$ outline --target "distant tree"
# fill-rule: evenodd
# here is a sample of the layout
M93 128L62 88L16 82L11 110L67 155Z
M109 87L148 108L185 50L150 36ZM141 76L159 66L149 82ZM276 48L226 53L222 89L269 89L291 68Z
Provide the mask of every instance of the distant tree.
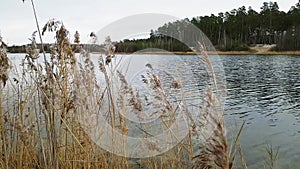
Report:
M76 31L74 36L75 40L74 38L74 43L79 44L80 42L80 35L78 31Z
M300 27L300 1L293 6L291 8L288 12L280 11L280 9L277 2L269 1L271 2L264 2L259 12L256 11L250 7L248 9L244 6L225 12L218 13L218 15L211 14L211 15L193 17L190 21L188 18L173 22L167 23L155 30L151 30L150 37L148 40L138 40L124 41L119 44L120 48L133 51L146 47L159 47L170 51L187 50L186 46L179 43L177 39L186 41L190 40L197 41L201 37L193 32L195 31L188 30L187 23L193 24L201 30L219 50L249 50L248 45L255 44L277 44L277 50L300 50L300 35L299 31ZM165 35L169 35L176 38L171 38Z

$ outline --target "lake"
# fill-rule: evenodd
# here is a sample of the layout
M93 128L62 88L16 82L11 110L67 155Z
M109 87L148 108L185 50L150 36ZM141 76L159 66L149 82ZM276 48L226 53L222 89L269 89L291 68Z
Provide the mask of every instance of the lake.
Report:
M216 58L223 63L223 75L227 90L227 95L224 100L225 117L228 137L232 138L245 120L245 125L240 138L241 145L247 162L248 168L263 168L266 152L266 146L271 145L275 148L279 148L279 155L278 164L279 168L300 168L300 72L300 56L270 55L266 56L260 55L222 55ZM206 76L198 75L197 71L200 67L196 61L195 56L191 55L182 55L171 58L161 55L144 55L154 63L160 63L160 69L165 69L172 73L176 72L178 63L184 63L184 67L179 68L183 73L178 77L187 82L186 85L190 85L189 89L193 92L193 90L198 90L197 85L202 84L201 78ZM21 62L20 54L8 54L13 64L17 65ZM137 61L135 62L132 76L143 67L144 63ZM97 66L97 56L91 58ZM95 73L101 74L98 69ZM214 55L211 59L214 60Z
M265 148L266 144L272 144L273 147L279 147L279 156L278 165L282 168L300 168L300 75L300 56L279 56L242 55L244 56L221 56L225 70L228 92L225 109L226 115L226 120L230 123L237 121L246 120L246 125L241 136L241 143L246 155L249 168L261 168L264 161Z

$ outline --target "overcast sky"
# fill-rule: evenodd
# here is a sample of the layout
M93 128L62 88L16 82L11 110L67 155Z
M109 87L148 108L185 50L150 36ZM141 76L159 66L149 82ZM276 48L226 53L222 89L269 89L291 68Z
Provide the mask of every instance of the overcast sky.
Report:
M127 16L144 13L158 13L171 15L180 18L191 18L195 16L200 16L213 14L217 14L220 12L225 12L243 6L250 6L258 12L264 1L262 0L228 0L224 1L218 0L79 0L34 0L36 7L40 24L41 27L50 19L55 18L62 21L72 35L73 35L77 29L81 35L81 41L83 42L88 40L89 33L93 31L96 32L110 23ZM36 29L30 0L26 0L24 4L21 0L0 0L0 27L1 35L8 45L29 43L28 39ZM277 0L280 10L288 11L292 5L296 4L299 0ZM44 38L46 42L53 42L54 35L48 33Z

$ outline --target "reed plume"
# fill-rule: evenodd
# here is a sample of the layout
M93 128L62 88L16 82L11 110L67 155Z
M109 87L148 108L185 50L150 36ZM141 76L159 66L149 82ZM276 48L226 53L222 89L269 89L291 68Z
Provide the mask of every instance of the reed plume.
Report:
M150 91L150 95L142 95L127 82L124 72L118 71L114 66L116 48L107 37L105 44L106 52L104 56L99 56L99 70L105 76L103 85L97 81L96 69L89 52L84 50L80 44L80 34L76 31L74 36L75 50L69 38L69 32L61 21L52 19L47 22L40 33L36 13L34 8L35 17L39 36L42 43L42 36L49 32L55 34L55 41L47 58L42 47L44 55L44 64L38 62L39 54L36 41L36 31L31 35L31 44L26 47L26 55L22 62L20 76L9 79L8 75L9 65L4 42L0 38L0 82L4 87L7 83L11 83L8 90L4 94L0 88L0 139L2 156L0 160L0 168L118 168L189 168L220 168L229 169L232 165L228 153L228 146L226 138L222 107L214 70L207 54L203 52L202 60L206 64L208 72L212 80L205 93L202 108L203 114L200 123L193 122L190 129L203 128L200 133L206 141L199 147L200 153L191 160L192 148L191 137L188 137L171 150L157 157L141 159L139 164L133 164L134 159L117 156L98 147L91 139L88 133L96 124L98 115L106 116L111 126L115 131L127 136L130 122L123 116L132 111L141 120L156 115L162 120L163 127L168 128L175 122L177 107L173 103L179 100L170 99L171 92L167 92L167 87L173 88L169 91L180 91L184 85L180 80L174 79L169 82L169 86L164 86L164 82L157 73L151 64L145 65L147 70L146 74L141 76L141 80ZM160 142L154 139L146 141L147 150L161 152ZM89 130L83 130L84 126L78 122L78 118L91 116L85 127ZM180 105L192 120L191 114L184 102L180 100ZM150 137L152 134L141 128L144 138ZM97 36L92 32L91 36L97 42ZM125 149L129 147L117 145L115 147ZM113 78L118 78L118 84L114 83ZM79 57L74 56L76 51L80 52ZM150 114L144 113L147 107ZM103 109L107 110L100 113Z
M2 37L0 35L0 79L2 83L3 86L7 85L6 84L7 79L8 81L8 76L9 64L7 54L6 44L2 41Z
M199 42L199 49L202 55L200 59L205 64L211 81L212 81L206 90L204 94L204 98L202 108L201 116L199 124L200 131L199 133L203 139L199 148L200 152L195 156L193 158L193 169L229 169L232 167L232 163L230 160L227 139L225 134L224 117L224 113L220 99L220 94L218 88L217 81L214 70L213 66L208 55L204 49L204 48Z

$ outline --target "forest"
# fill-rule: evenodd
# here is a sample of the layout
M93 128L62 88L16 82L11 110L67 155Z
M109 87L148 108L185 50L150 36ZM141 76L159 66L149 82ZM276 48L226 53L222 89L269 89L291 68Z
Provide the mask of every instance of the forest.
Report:
M193 47L196 47L188 44L185 44L181 41L194 41L189 44L197 44L197 41L204 35L212 43L206 46L214 46L214 48L219 51L249 51L251 46L269 44L275 46L270 50L277 51L300 51L300 0L286 12L281 10L277 2L264 2L259 12L255 11L251 6L247 8L244 6L225 12L221 12L216 15L212 14L209 16L198 16L190 19L188 18L167 23L155 30L151 30L150 37L146 39L126 39L113 43L116 47L116 52L127 52L129 53L151 48L154 49L161 49L172 52L185 52L192 51ZM8 51L12 53L26 53L26 45L21 46L9 46ZM100 52L97 47L93 47L93 44L82 44L82 46L88 47L91 52ZM198 29L202 31L202 35L196 34L194 30L186 29L188 25L193 25ZM51 44L44 44L45 52L49 52ZM37 47L41 49L41 45L39 43ZM215 50L213 49L206 49L209 50ZM173 35L171 37L167 35Z
M293 51L300 50L300 1L290 8L288 12L281 11L277 2L270 2L264 2L259 12L249 7L247 8L244 6L232 10L228 12L221 12L216 15L212 14L209 16L199 16L188 19L179 20L171 23L167 23L156 30L151 30L150 38L146 39L138 39L128 40L128 39L121 41L116 44L118 52L133 52L147 48L157 48L169 51L191 51L191 49L177 39L164 35L175 35L179 32L187 38L190 38L194 36L192 31L184 29L184 25L189 24L193 24L203 32L211 42L217 50L224 51L248 51L250 46L253 46L257 44L277 44L272 50L277 51Z

